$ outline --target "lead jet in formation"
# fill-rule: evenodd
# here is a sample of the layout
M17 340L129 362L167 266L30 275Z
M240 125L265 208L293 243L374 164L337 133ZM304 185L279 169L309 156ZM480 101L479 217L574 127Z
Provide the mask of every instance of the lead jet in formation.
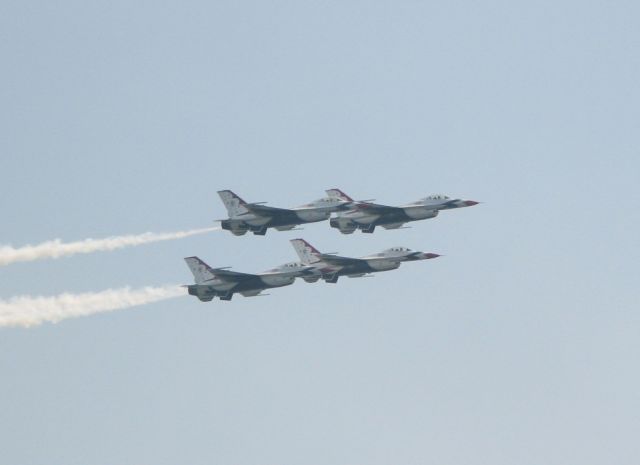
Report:
M288 263L258 274L250 274L231 271L225 268L212 268L199 258L195 256L184 258L195 279L195 284L186 286L189 294L198 297L199 301L208 302L217 296L222 300L231 300L235 292L247 297L259 296L262 290L292 285L296 278L315 274L313 268L297 262Z
M373 233L376 226L381 226L386 229L398 229L408 222L427 219L436 217L441 210L454 209L476 205L480 203L472 200L452 199L443 195L434 195L426 197L412 203L400 206L390 206L373 203L369 201L355 201L339 189L332 189L326 191L330 198L337 198L350 205L347 210L338 212L336 216L330 219L330 226L339 230L344 234L351 234L358 228L364 233Z
M402 262L430 259L439 257L439 254L414 251L404 247L394 247L375 254L359 258L344 257L333 254L323 254L303 239L295 239L291 242L300 259L303 266L310 266L314 268L314 273L308 273L302 278L308 282L314 282L321 278L328 283L336 283L341 275L353 278L366 276L372 273L397 269Z
M244 235L248 230L257 235L265 235L268 228L274 228L281 231L290 230L299 225L327 220L333 212L341 211L349 208L352 203L336 196L329 196L295 208L288 209L265 206L264 202L252 203L247 203L230 190L217 191L229 214L229 218L220 221L222 229L230 231L235 235Z

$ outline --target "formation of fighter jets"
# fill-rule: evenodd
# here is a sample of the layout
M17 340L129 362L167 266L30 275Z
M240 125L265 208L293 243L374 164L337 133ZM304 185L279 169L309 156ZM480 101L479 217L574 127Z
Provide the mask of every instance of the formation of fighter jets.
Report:
M371 200L354 200L339 189L326 190L327 196L304 205L289 209L266 206L263 202L247 203L230 190L222 190L218 193L228 212L229 218L220 220L222 228L237 236L246 234L249 230L256 235L265 235L269 227L280 231L293 230L299 225L329 220L330 226L345 234L350 234L359 229L364 233L373 233L377 225L387 229L400 229L405 223L437 217L439 211L478 205L476 201L450 198L443 195L433 195L402 206L388 206L375 203ZM439 254L416 251L403 247L393 247L378 253L358 258L340 256L334 253L322 253L303 239L294 239L290 241L298 256L300 261L286 263L266 271L254 274L237 272L225 268L212 268L197 256L184 258L194 277L195 284L185 286L190 294L207 303L217 296L221 300L231 300L235 292L247 297L259 296L263 290L291 285L298 278L311 283L323 280L328 283L336 283L341 276L352 278L369 276L373 273L397 269L403 262L438 258Z
M397 229L409 222L437 217L438 211L472 206L479 203L471 200L453 199L443 195L433 195L405 205L397 206L390 206L373 203L369 200L355 201L339 189L326 190L327 196L304 205L289 209L265 206L263 202L247 203L230 190L223 190L218 192L229 214L229 218L220 221L223 229L231 231L235 235L244 235L248 230L257 235L265 235L268 228L274 228L281 231L294 229L298 225L322 221L330 219L330 226L337 229L344 234L351 234L358 228L364 233L373 233L378 224L386 229ZM330 218L332 213L336 213L336 217Z

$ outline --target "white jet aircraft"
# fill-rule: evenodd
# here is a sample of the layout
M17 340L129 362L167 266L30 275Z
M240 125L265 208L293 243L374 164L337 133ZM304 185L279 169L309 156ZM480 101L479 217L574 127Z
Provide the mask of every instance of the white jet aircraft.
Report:
M229 219L220 220L222 229L229 230L235 235L244 235L248 230L257 235L265 235L268 228L275 228L280 231L292 229L301 224L323 221L329 219L332 212L336 212L348 209L351 203L335 196L326 197L301 206L290 209L277 208L264 205L264 202L252 203L247 203L230 190L217 191L229 214Z
M315 272L312 267L296 262L288 263L258 274L250 274L231 271L226 268L212 268L199 258L195 256L184 258L195 279L195 284L186 286L190 295L194 295L204 302L210 301L217 296L222 300L231 300L234 293L239 293L246 297L258 296L263 290L290 285L294 282L296 277L301 277L314 274Z
M414 251L404 247L394 247L375 254L359 258L344 257L333 254L323 254L303 239L290 240L303 266L310 266L314 268L314 273L302 277L306 282L314 282L321 278L328 283L337 283L339 276L347 276L351 278L363 277L372 273L397 269L402 262L438 258L439 254Z
M331 189L326 191L329 197L338 198L347 203L349 207L344 211L338 212L336 216L330 219L330 226L338 229L344 234L351 234L358 228L364 233L373 233L376 226L381 226L386 229L398 229L408 222L432 218L436 217L440 210L454 209L476 205L480 202L460 199L452 199L443 195L432 195L412 203L396 207L377 204L370 201L355 201L339 189Z

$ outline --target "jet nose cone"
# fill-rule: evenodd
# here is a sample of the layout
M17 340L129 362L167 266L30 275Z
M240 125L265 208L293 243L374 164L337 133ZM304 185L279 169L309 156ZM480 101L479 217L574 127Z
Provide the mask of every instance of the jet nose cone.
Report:
M467 200L463 202L467 205L465 206L474 206L480 203L480 202L475 201L471 200Z
M435 258L440 257L440 255L435 253L424 253L424 258L427 259L431 259Z

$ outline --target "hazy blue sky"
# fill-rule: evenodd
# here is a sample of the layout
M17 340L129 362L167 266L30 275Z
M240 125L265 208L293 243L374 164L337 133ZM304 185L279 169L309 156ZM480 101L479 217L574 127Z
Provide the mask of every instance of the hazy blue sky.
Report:
M342 279L337 285L300 283L272 291L269 297L203 304L191 297L28 329L0 329L0 462L14 465L213 464L255 465L344 464L636 465L640 460L640 291L640 212L640 5L635 1L156 2L5 1L0 4L0 212L0 244L22 245L57 238L69 241L113 235L206 227L226 213L215 192L230 187L248 200L292 207L322 196L324 189L339 187L354 196L394 204L441 192L485 203L414 224L412 229L343 236L324 223L306 226L304 230L238 238L223 232L125 250L0 267L0 297L98 291L109 288L192 282L182 257L197 254L212 265L257 272L296 258L288 240L301 235L322 250L357 256L398 245L445 254L445 258L409 264L370 279Z

